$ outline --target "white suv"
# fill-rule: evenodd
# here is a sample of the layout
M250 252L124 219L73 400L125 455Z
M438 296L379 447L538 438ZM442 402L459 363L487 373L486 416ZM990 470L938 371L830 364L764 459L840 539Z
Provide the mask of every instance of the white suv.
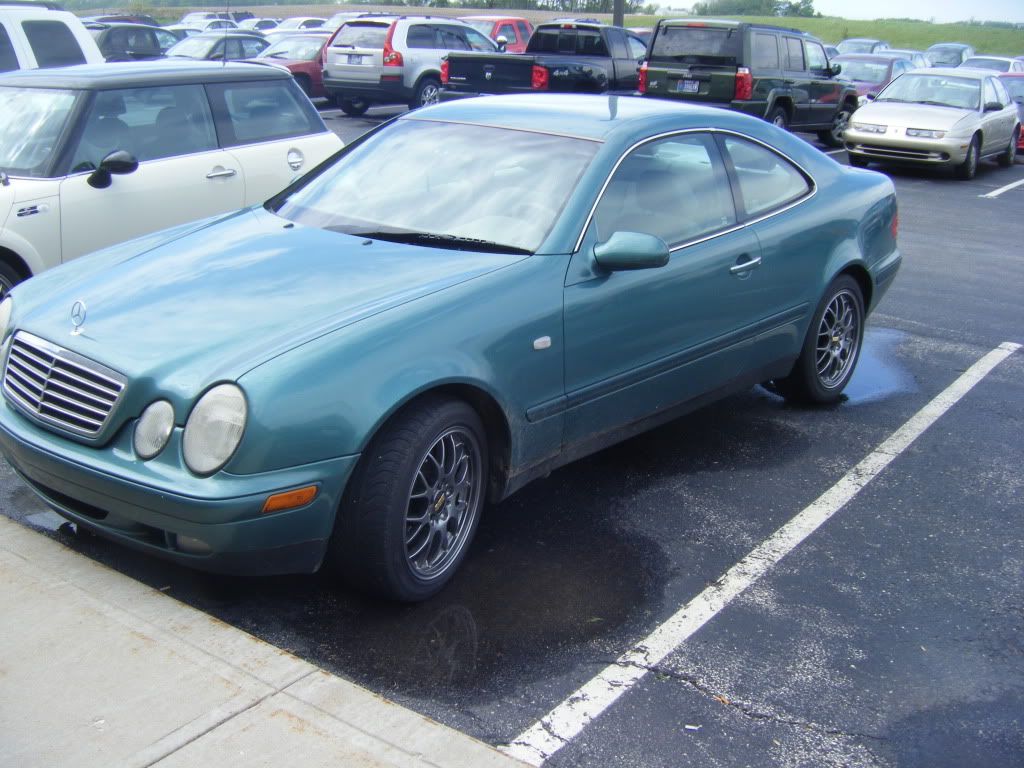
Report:
M0 298L17 282L83 254L176 225L262 203L342 148L341 140L325 126L319 114L286 70L250 64L160 60L20 72L0 75L0 103L5 105L0 125Z
M48 68L90 63L102 64L105 60L93 38L79 19L71 13L47 8L44 4L22 3L6 4L0 0L0 72L22 69Z
M323 82L328 95L347 115L363 115L372 103L405 103L414 108L437 102L441 84L441 60L450 51L477 51L495 53L499 51L498 44L467 24L455 19L421 16L366 16L346 22L337 30L324 49Z

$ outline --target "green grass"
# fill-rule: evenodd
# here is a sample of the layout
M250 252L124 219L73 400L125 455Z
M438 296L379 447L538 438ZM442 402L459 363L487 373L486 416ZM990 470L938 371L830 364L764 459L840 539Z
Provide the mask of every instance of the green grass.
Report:
M729 17L737 20L791 27L806 31L826 42L834 44L847 37L867 37L887 40L895 48L906 48L922 50L937 42L960 42L972 45L978 52L1001 55L1024 55L1024 34L1023 30L960 23L950 24L933 24L922 21L870 20L862 21L831 17L820 18L776 17L752 17ZM659 16L627 16L626 26L653 26Z

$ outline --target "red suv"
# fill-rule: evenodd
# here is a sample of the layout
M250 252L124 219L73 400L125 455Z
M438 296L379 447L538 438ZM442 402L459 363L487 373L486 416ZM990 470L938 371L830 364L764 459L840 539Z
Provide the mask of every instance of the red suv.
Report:
M498 37L504 37L506 41L506 51L510 53L523 53L534 28L526 18L489 15L473 15L457 17L462 21L470 25L478 31L496 41Z

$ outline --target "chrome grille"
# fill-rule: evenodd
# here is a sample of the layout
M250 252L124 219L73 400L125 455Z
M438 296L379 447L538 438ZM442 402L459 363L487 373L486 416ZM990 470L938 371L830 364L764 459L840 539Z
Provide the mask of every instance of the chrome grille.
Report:
M22 410L35 419L78 435L93 437L101 431L121 397L127 381L124 376L91 360L21 330L13 338L3 378L3 390L7 397Z

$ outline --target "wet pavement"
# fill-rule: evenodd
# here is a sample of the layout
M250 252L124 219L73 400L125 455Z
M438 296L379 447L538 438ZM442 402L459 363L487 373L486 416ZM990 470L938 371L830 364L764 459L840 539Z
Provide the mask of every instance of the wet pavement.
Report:
M984 201L976 196L1024 175L1024 166L1004 170L987 165L976 182L964 184L911 173L895 174L901 205L903 270L869 326L860 363L843 403L828 409L796 408L758 387L552 473L499 505L488 506L466 563L449 587L434 599L414 606L383 604L336 587L330 574L245 580L201 574L149 559L63 525L42 507L4 465L0 470L2 511L147 584L333 672L493 744L505 744L679 608L832 484L984 353L1004 340L1023 341L1024 304L1008 299L1024 282L1019 250L1024 192ZM1024 353L1018 353L958 405L834 520L691 639L551 761L550 765L960 766L1024 764L1024 554L1020 472ZM327 122L347 140L380 121L380 115L353 120L326 111ZM950 227L965 215L971 225Z

